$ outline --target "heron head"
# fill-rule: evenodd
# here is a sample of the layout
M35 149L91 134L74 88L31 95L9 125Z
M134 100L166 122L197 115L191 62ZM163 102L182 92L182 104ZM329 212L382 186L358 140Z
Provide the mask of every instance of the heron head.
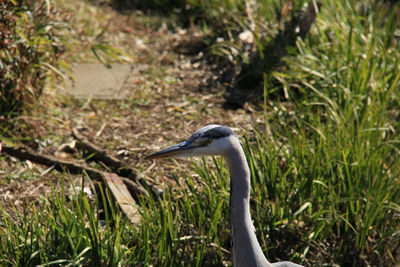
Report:
M209 125L202 128L193 133L186 141L180 143L149 155L144 158L149 159L170 158L185 157L203 156L210 155L223 155L228 152L230 147L231 139L234 135L231 129L227 127L219 125Z

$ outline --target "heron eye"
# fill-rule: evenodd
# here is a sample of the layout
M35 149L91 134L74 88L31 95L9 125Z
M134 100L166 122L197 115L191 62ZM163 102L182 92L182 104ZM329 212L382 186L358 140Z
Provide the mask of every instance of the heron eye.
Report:
M204 145L208 145L212 143L212 139L206 139L204 140L203 140L202 144Z
M195 146L205 146L210 144L211 142L212 144L212 139L202 139L204 140L200 140L195 143Z

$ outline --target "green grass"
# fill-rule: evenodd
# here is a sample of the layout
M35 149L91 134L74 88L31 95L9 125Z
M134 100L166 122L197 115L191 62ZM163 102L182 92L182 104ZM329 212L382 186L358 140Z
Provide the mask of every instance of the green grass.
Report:
M98 209L93 207L98 205L97 201L105 198L95 198L96 202L89 201L86 195L82 192L76 192L71 196L65 195L63 189L59 193L54 192L50 198L42 200L39 206L27 206L23 212L14 211L15 215L10 215L2 208L1 236L2 252L0 258L1 266L47 266L51 265L74 266L81 265L100 266L104 265L115 266L125 255L129 249L122 245L121 229L125 229L125 222L120 220L115 210L108 211L104 225L100 225L97 215ZM111 226L110 216L113 218Z
M259 239L266 254L272 260L285 259L315 266L338 264L342 266L370 264L374 266L391 266L389 252L398 247L399 184L393 181L399 174L397 169L383 166L381 162L390 150L383 147L366 156L350 152L354 146L342 147L330 138L323 143L319 134L307 137L283 126L282 131L289 140L279 145L271 140L282 139L278 131L267 140L259 133L251 141L245 139L244 145L252 175L252 212ZM175 177L160 199L141 198L142 225L136 230L110 205L105 205L105 221L98 220L99 201L105 203L109 200L102 193L94 200L90 200L81 191L67 197L62 191L42 200L40 207L30 206L16 217L7 215L3 209L0 244L2 249L0 260L2 266L29 266L58 264L91 266L142 265L171 266L202 266L208 264L221 266L230 260L229 220L229 175L221 158L216 158L212 161L193 163L197 175L182 180Z
M258 238L265 253L271 261L290 260L309 266L392 266L399 264L400 230L400 160L399 65L400 56L395 34L398 23L396 12L400 7L379 1L342 1L323 1L319 15L307 38L296 40L294 48L282 59L284 63L280 68L264 70L264 98L263 111L255 116L263 121L242 140L252 174L252 193L251 207ZM105 226L101 226L98 216L98 202L109 201L101 196L91 202L79 191L69 203L62 193L54 192L53 196L42 201L40 209L32 205L16 216L8 215L3 208L0 226L0 264L6 266L34 266L39 264L133 266L202 266L207 264L221 266L230 262L229 213L229 175L221 159L216 158L211 161L196 161L193 165L194 176L188 175L181 180L171 174L171 183L159 199L141 198L142 225L136 230L114 209L107 209Z
M203 175L194 180L187 180L181 185L177 178L177 188L169 187L160 199L154 200L150 198L142 199L142 224L139 229L134 229L125 219L121 219L119 212L115 209L103 191L92 201L81 191L67 196L62 189L59 193L54 192L48 199L42 199L39 208L30 205L22 212L14 211L15 215L10 215L1 207L2 213L0 242L1 246L0 265L5 266L44 266L56 264L66 265L101 266L134 265L181 266L185 265L200 266L205 263L220 264L223 258L220 246L224 245L229 248L228 223L222 218L228 218L227 172L218 174L225 178L215 181L207 170L197 167ZM99 201L103 203L105 217L103 221L98 219Z

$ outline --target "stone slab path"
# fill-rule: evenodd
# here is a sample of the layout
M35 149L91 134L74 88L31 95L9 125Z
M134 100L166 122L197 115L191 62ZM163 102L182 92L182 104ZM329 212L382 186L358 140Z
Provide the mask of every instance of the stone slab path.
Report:
M73 95L78 98L107 99L121 99L125 97L125 92L123 89L124 85L132 74L133 65L129 64L113 64L111 68L107 68L103 64L97 63L81 63L72 65L72 74L73 78L69 79L66 83L66 92Z

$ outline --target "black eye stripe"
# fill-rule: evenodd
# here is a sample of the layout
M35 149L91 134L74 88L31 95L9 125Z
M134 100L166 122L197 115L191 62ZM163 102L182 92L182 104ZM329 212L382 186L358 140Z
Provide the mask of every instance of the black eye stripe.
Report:
M217 126L210 129L205 129L206 127L199 130L194 133L188 140L188 142L196 142L199 138L204 139L209 139L213 140L225 137L227 137L234 134L230 128L223 126Z
M209 138L217 139L219 138L226 137L233 134L233 133L230 128L222 126L220 127L216 127L211 129L204 133L204 137Z

